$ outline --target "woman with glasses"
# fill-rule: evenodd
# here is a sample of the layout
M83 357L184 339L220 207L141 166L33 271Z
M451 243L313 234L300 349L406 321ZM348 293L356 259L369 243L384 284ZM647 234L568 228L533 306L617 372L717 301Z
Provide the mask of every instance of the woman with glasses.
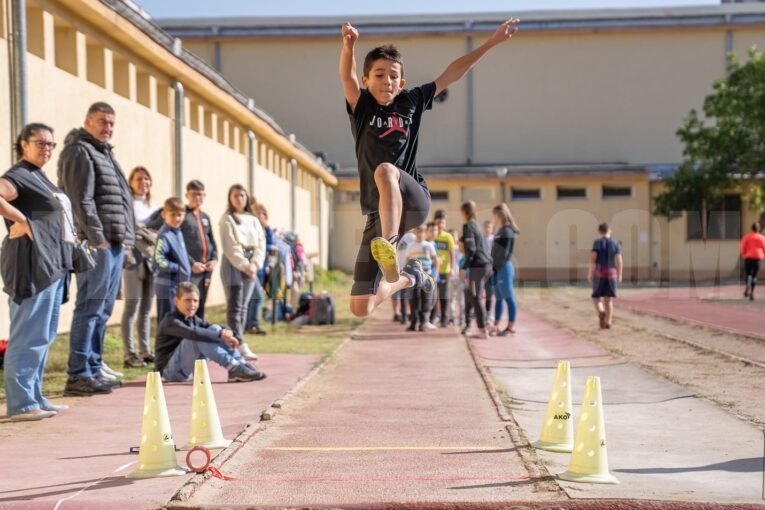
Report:
M8 234L2 244L2 260L0 267L5 291L10 295L10 331L5 359L4 373L7 413L12 421L33 421L51 417L68 406L51 404L42 394L43 375L49 348L55 338L58 326L60 306L64 300L71 263L74 239L74 230L70 201L63 192L48 179L42 169L49 160L56 144L53 140L53 129L43 124L34 123L25 126L16 141L15 150L18 160L0 179L0 215L4 218Z

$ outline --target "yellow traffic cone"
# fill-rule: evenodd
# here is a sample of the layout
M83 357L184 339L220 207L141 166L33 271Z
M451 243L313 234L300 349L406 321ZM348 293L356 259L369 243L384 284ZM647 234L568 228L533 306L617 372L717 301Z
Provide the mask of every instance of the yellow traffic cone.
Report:
M586 381L585 392L575 438L575 445L568 470L558 475L560 479L576 482L617 484L618 480L609 473L601 392L600 377L591 376Z
M182 449L187 450L197 446L202 446L209 449L216 448L226 448L232 440L224 439L206 361L198 358L195 363L193 387L192 413L190 427L189 442Z
M140 478L174 476L186 474L188 472L177 464L175 449L161 379L159 372L149 372L147 376L140 447L139 452L138 468L126 477L131 478Z
M555 378L552 388L545 418L539 440L531 444L536 448L554 452L568 453L572 451L574 442L570 370L570 363L566 361L559 361Z

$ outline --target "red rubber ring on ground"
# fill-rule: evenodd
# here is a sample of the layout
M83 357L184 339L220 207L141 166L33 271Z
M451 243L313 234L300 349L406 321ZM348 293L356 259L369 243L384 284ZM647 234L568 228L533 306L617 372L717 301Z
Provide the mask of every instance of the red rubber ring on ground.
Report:
M210 465L211 461L211 455L210 451L206 447L200 446L193 446L188 452L186 456L186 463L188 467L192 472L199 473L203 473L207 470ZM195 451L199 451L203 452L206 457L206 463L202 466L196 466L192 465L191 460L191 456Z

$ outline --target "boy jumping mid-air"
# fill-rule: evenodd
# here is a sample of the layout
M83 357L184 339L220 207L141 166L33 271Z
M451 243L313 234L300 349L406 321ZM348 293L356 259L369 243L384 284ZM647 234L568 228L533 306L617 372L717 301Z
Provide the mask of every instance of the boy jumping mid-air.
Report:
M339 62L339 73L355 143L360 183L361 208L367 219L355 265L350 307L353 315L364 317L394 293L408 287L417 287L430 294L435 291L435 283L416 260L409 261L402 272L398 265L395 246L400 235L425 221L429 213L430 197L426 182L415 166L421 114L432 107L433 98L462 77L492 48L513 36L518 30L519 19L511 18L500 25L490 38L476 49L452 62L435 81L406 90L402 56L394 46L380 46L370 51L364 60L361 87L357 75L354 48L360 32L349 23L342 25L343 46Z

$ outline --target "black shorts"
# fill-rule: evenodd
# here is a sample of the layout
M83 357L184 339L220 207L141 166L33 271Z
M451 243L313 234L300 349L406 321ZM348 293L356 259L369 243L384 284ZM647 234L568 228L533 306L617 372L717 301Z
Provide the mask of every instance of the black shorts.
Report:
M371 256L370 245L373 238L382 236L379 214L376 212L368 215L361 242L354 267L354 281L351 291L352 296L375 294L381 274L378 264ZM404 171L400 171L399 189L402 195L403 209L401 222L397 234L402 235L413 228L423 224L428 217L430 206L430 193L410 175Z
M748 276L752 276L756 278L758 274L760 269L761 261L757 259L745 259L744 262L745 274Z
M593 289L592 298L599 298L603 297L616 298L617 284L618 283L616 278L599 277L594 277L592 281Z

